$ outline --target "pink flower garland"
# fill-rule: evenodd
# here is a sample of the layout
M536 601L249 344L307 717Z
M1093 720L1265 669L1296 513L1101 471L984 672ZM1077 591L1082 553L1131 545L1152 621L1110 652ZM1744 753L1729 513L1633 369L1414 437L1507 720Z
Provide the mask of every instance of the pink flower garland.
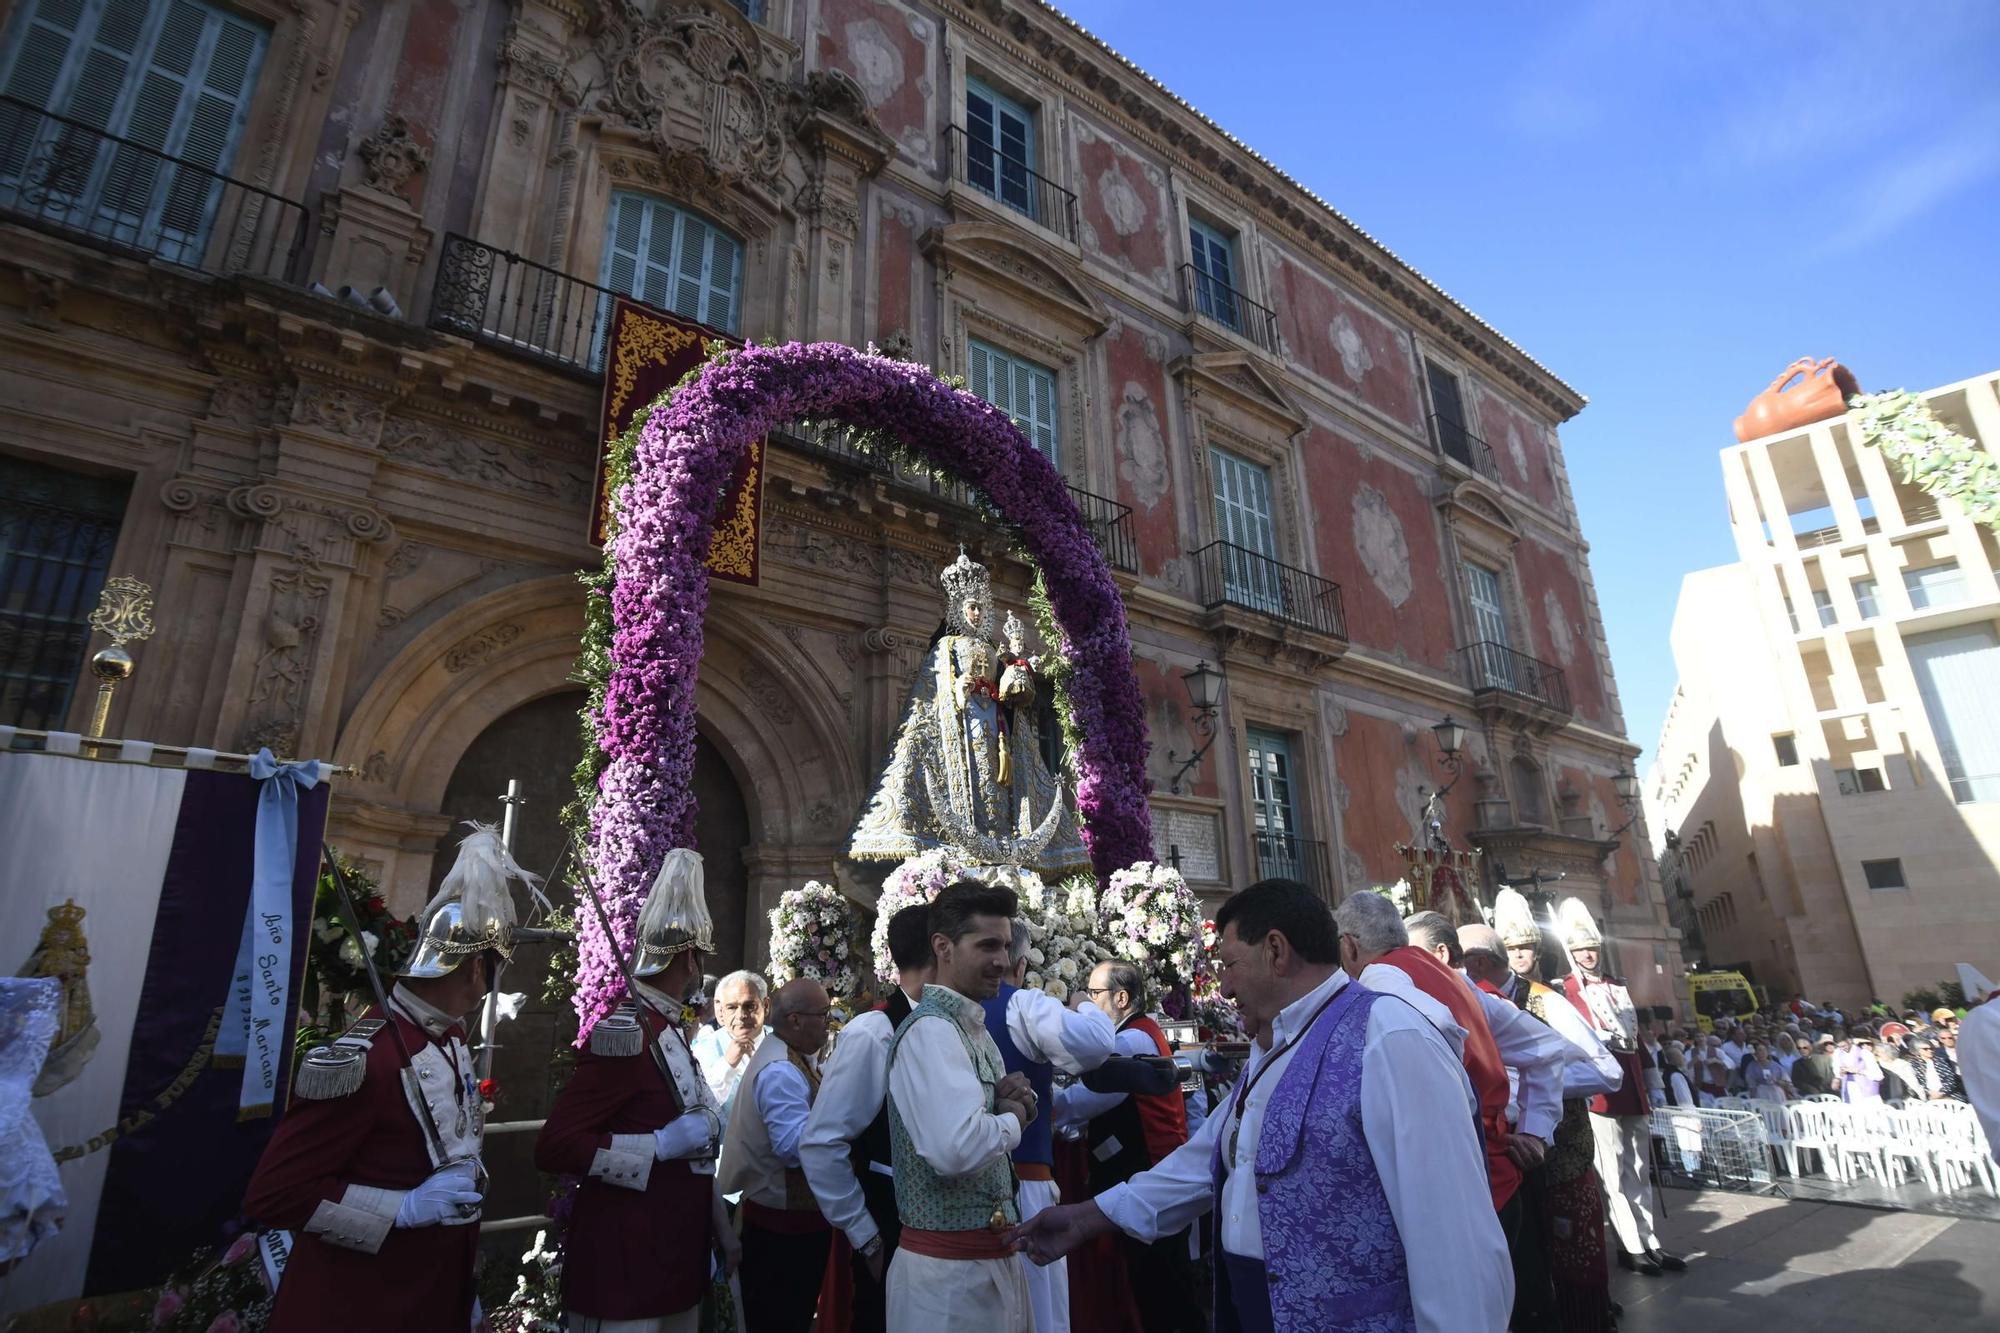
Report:
M1123 604L1107 564L1055 469L1000 410L918 366L831 342L737 350L711 364L653 411L640 435L630 478L621 494L614 557L612 668L596 730L606 761L589 821L592 870L624 949L656 868L669 849L693 842L695 803L691 779L696 734L694 698L709 591L706 567L716 508L737 459L750 441L789 421L818 418L891 433L912 452L975 486L1014 527L1044 579L1065 654L1074 667L1069 696L1082 739L1076 797L1098 876L1153 856L1144 766L1148 743ZM622 979L592 914L580 914L577 1006L581 1042L622 990Z

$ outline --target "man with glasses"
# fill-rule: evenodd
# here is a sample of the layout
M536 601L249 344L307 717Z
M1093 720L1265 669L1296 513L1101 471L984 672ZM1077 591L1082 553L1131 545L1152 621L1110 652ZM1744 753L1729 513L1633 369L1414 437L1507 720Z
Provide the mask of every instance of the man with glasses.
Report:
M714 1098L726 1121L733 1106L734 1095L754 1054L767 1033L766 1020L768 986L764 978L753 972L738 970L724 977L713 992L716 1027L702 1029L690 1043Z
M745 1327L758 1333L809 1333L833 1235L800 1166L800 1145L820 1077L818 1057L827 1040L831 1000L821 983L800 977L779 989L771 1010L773 1040L763 1042L751 1058L729 1120L719 1181L725 1194L741 1192L743 1314Z

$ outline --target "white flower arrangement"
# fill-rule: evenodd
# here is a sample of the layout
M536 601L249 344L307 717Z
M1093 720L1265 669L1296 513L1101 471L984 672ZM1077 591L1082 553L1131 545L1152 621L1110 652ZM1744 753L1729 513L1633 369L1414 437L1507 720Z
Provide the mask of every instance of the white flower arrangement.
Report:
M1098 918L1095 883L1088 875L1079 875L1061 884L1055 893L1044 893L1040 907L1027 915L1031 941L1025 987L1043 990L1066 1004L1076 986L1083 984L1096 964L1112 956Z
M935 850L906 859L887 875L877 899L870 945L876 978L885 985L894 985L897 974L888 946L887 935L889 921L898 912L910 906L929 903L950 883L966 871L965 865L945 851Z
M1112 952L1118 957L1142 966L1154 995L1162 997L1178 985L1191 986L1206 969L1206 956L1202 946L1203 913L1199 900L1176 868L1151 862L1141 862L1112 874L1100 908Z
M785 892L769 915L771 934L770 981L776 986L803 976L820 982L834 998L857 994L862 976L849 958L860 921L856 909L836 887L812 880L799 889Z

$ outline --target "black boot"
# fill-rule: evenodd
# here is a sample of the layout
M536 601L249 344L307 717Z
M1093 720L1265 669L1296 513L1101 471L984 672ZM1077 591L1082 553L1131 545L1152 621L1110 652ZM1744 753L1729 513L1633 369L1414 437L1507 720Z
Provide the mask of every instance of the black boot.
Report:
M1677 1272L1685 1271L1687 1267L1686 1260L1658 1248L1647 1250L1647 1257L1661 1269Z
M1649 1255L1635 1256L1621 1249L1618 1254L1618 1264L1628 1271L1635 1271L1647 1277L1659 1277L1662 1272L1661 1266Z

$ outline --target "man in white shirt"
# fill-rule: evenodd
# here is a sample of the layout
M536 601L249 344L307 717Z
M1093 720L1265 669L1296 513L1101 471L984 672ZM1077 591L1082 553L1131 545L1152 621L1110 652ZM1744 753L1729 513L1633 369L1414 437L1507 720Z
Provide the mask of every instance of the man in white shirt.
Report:
M1506 1328L1513 1286L1506 1248L1488 1193L1485 1164L1463 1068L1443 1037L1409 1004L1353 984L1339 966L1335 927L1324 901L1294 880L1265 880L1233 896L1217 913L1221 993L1236 1002L1255 1047L1230 1102L1205 1121L1200 1133L1158 1165L1089 1202L1047 1210L1010 1236L1037 1262L1048 1262L1114 1227L1146 1242L1179 1229L1214 1207L1219 1240L1218 1327L1277 1333L1315 1333L1372 1315L1436 1333L1497 1333Z
M725 1194L741 1193L742 1268L740 1273L745 1326L761 1333L810 1333L832 1233L800 1168L800 1145L812 1101L820 1082L817 1055L826 1043L831 1000L819 982L800 977L781 988L771 1010L774 1040L763 1042L749 1061L729 1122L718 1181Z
M853 1333L886 1333L886 1269L901 1230L895 1202L886 1097L889 1042L895 1030L921 997L922 987L937 975L925 903L897 911L888 924L887 939L891 959L898 971L898 984L883 1007L861 1015L843 1028L808 1118L801 1146L801 1166L826 1219L845 1234L854 1252L854 1292L849 1326Z
M888 1072L892 1165L902 1233L888 1273L888 1333L1032 1333L1025 1267L1001 1235L1019 1216L1009 1155L1038 1115L1037 1099L1024 1075L1005 1072L1000 1051L987 1029L982 1002L996 995L1007 972L1011 925L1019 903L1014 891L963 880L947 885L930 906L931 939L938 975L890 1041Z
M753 972L739 970L724 977L715 990L714 1007L719 1027L701 1029L690 1044L726 1124L734 1097L750 1060L766 1034L765 1020L769 988L764 978Z
M1976 1005L1959 1023L1957 1042L1959 1068L1968 1098L1986 1132L1990 1150L2000 1161L2000 988L1970 965L1960 963L1957 968L1966 1003Z

